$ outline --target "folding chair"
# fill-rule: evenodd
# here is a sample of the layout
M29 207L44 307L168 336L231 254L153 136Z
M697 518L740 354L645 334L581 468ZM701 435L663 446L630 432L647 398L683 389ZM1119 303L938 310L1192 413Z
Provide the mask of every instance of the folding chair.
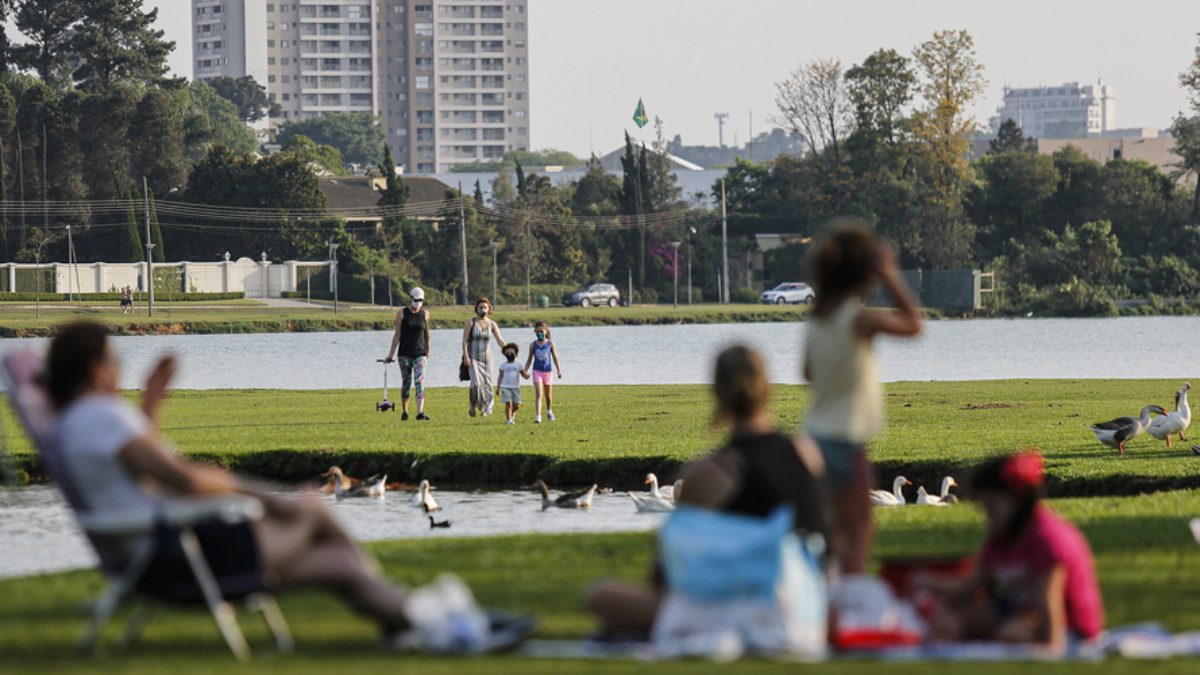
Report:
M288 653L294 648L291 634L273 595L263 585L260 578L217 578L208 564L194 529L199 525L212 522L233 523L256 521L264 512L260 501L241 496L212 499L175 499L159 502L155 509L121 512L98 512L90 509L65 466L53 434L56 415L46 392L36 380L42 366L42 358L34 351L17 351L4 356L0 370L14 411L37 450L40 463L55 482L98 557L100 569L108 581L106 589L92 605L90 621L78 641L81 651L92 651L103 630L119 607L130 603L134 609L118 641L121 647L132 645L148 622L153 604L206 605L231 652L241 661L250 657L250 648L236 620L232 601L244 601L248 607L261 613L281 652ZM195 584L166 588L143 583L161 540L164 527L168 533L178 532L178 541Z

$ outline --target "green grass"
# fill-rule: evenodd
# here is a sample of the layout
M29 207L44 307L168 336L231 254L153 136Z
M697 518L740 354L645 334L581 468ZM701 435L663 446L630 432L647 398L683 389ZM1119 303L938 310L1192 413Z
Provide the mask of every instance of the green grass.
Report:
M60 323L85 318L104 323L123 334L305 332L351 330L391 330L396 310L357 303L341 303L337 316L330 311L331 303L314 300L313 307L268 307L255 300L205 302L203 307L190 307L180 303L169 305L159 300L154 317L147 317L143 311L129 315L121 314L116 305L81 308L64 303L46 304L38 318L30 303L0 304L0 337L46 336ZM546 320L553 326L579 326L786 321L798 321L805 310L801 306L745 305L701 305L687 306L651 305L622 308L569 308L527 309L522 306L501 306L493 316L504 326L528 326L538 320ZM469 307L430 307L433 328L460 328L472 313Z
M467 418L465 388L431 389L427 399L432 422L400 422L398 414L375 412L378 390L282 391L179 391L164 405L163 430L185 453L263 476L292 480L308 479L335 462L354 474L382 472L408 480L426 477L445 484L512 486L541 475L553 484L606 483L617 487L638 485L646 470L668 475L680 465L717 444L722 436L708 427L711 411L709 390L702 386L561 386L556 387L557 423L534 426L527 408L514 428L503 425L502 416ZM1046 454L1052 495L1134 494L1138 492L1200 486L1200 461L1185 442L1170 450L1147 435L1132 441L1125 457L1098 444L1087 429L1088 423L1132 413L1147 403L1169 404L1177 381L1131 380L1123 381L1012 381L890 384L885 388L889 428L871 450L883 479L899 473L933 488L945 473L959 473L986 456L1036 445ZM805 407L806 387L778 386L773 400L777 420L783 430L795 429ZM29 446L8 415L5 422L19 463L30 466ZM532 403L532 391L526 386L527 403Z
M98 591L101 582L94 571L0 581L0 647L4 673L80 671L123 673L279 673L376 672L467 673L714 672L715 666L705 663L654 664L545 661L508 657L472 660L395 656L378 648L372 625L349 614L331 598L311 592L285 596L282 604L298 640L298 653L287 658L272 654L259 622L245 618L243 623L261 655L251 664L235 664L225 652L209 620L203 613L163 611L131 652L83 660L70 649L83 621L78 608ZM603 577L642 579L650 559L652 538L644 534L594 534L384 542L371 546L389 575L408 584L425 583L441 570L456 571L474 588L482 604L537 614L542 623L541 638L577 638L587 636L595 627L582 608L582 597L589 583ZM1196 628L1200 621L1200 552L1187 532L1186 519L1200 512L1200 492L1191 491L1118 499L1102 498L1058 500L1053 506L1082 527L1094 548L1109 626L1156 619L1176 631ZM880 527L877 555L967 554L978 545L982 530L977 509L965 505L946 509L909 508L877 511ZM1014 672L1043 673L1193 673L1199 667L1195 659L1135 664L1113 659L1101 664L879 664L854 661L807 667L753 662L723 667L723 673L821 672L915 675L928 672L985 674Z

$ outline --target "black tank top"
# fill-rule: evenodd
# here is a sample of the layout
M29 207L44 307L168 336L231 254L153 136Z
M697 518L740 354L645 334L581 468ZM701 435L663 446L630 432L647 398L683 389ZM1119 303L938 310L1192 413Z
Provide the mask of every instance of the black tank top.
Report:
M414 358L427 355L426 332L426 315L423 309L414 313L409 307L405 307L402 311L400 330L400 339L398 347L398 355L403 357Z
M790 504L794 512L796 530L825 535L827 542L829 535L823 482L812 475L797 453L793 439L775 431L767 434L748 436L734 436L723 452L733 452L741 461L743 470L741 484L725 508L728 512L760 517L766 517L782 504Z

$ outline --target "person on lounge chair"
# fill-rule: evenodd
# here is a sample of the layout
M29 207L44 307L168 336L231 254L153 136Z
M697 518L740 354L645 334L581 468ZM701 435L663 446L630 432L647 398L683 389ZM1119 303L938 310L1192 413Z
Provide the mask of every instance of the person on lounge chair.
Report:
M478 651L496 647L493 629L471 601L466 611L472 615L457 623L454 637L424 636L424 614L413 615L414 606L444 614L451 610L439 606L437 594L447 589L444 582L411 593L384 578L374 561L347 535L318 497L282 498L258 489L230 471L186 460L175 453L157 430L158 411L177 368L174 357L160 359L144 386L140 409L118 394L120 366L103 327L85 321L64 326L51 343L42 379L59 417L54 431L65 467L91 512L154 509L159 501L174 496L249 495L261 501L265 514L258 522L229 524L216 521L195 528L202 549L217 579L258 577L270 589L316 588L334 591L357 612L378 622L387 645L451 651ZM159 548L145 576L159 584L186 567L178 563L182 553L167 546ZM461 600L465 588L458 584L456 599ZM464 634L461 625L475 626Z

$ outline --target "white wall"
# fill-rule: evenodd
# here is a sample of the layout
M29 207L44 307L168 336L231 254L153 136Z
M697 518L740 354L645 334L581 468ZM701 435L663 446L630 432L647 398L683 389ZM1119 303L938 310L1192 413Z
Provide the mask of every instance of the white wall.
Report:
M186 291L204 293L243 292L249 297L263 297L263 281L267 281L266 297L280 297L283 291L297 291L296 267L324 267L329 263L288 261L281 263L258 261L243 257L235 261L157 263L154 268L171 267L182 268ZM47 288L45 292L70 293L99 293L116 292L127 286L137 291L141 280L141 290L145 290L145 263L83 263L72 265L61 263L44 263L40 267L53 270L55 275L55 288ZM11 279L17 269L36 269L39 265L18 263L0 263L0 273Z

